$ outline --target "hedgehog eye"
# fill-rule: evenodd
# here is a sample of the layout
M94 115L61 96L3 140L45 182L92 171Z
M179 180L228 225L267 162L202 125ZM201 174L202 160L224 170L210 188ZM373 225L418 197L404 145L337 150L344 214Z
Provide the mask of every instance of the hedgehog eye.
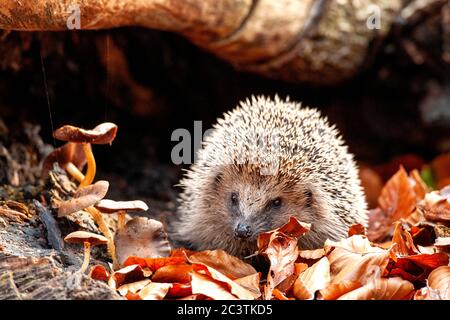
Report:
M271 201L271 205L275 208L277 208L281 207L282 203L282 202L281 198L277 197L279 198L276 198Z
M233 192L234 193L231 193L230 197L231 203L233 206L237 206L238 202L238 196L237 194Z

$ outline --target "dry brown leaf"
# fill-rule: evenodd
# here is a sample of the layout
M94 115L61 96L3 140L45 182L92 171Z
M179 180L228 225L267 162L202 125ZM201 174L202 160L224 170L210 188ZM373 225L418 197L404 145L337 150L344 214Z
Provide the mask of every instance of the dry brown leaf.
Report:
M391 249L393 253L395 253L397 257L407 256L420 253L414 244L411 234L407 231L403 229L401 222L396 222L393 235L392 242L395 246Z
M340 283L344 281L356 281L364 284L371 278L375 276L381 276L384 274L389 262L389 251L382 250L382 252L373 252L362 254L349 251L343 248L337 247L328 255L329 263L330 261L331 279L331 283Z
M348 237L350 237L354 235L365 235L365 227L361 224L355 224L351 226L348 231Z
M256 271L251 265L244 262L238 258L230 255L222 250L211 250L193 253L188 259L192 263L201 263L211 267L220 272L231 279L236 279L248 276L256 273Z
M246 289L253 294L254 299L258 299L261 295L260 286L259 287L260 281L260 273L257 273L250 275L234 280L237 283L241 286Z
M328 259L324 257L307 269L301 273L295 282L292 291L294 296L298 299L302 300L306 300L313 299L315 292L327 287L330 281L330 265Z
M295 269L294 265L298 255L297 238L288 237L282 234L274 233L264 253L268 258L270 262L270 269L267 278L267 282L264 288L264 299L271 300L272 290L283 281L294 273Z
M273 289L283 281L292 275L295 270L295 262L298 256L298 248L297 243L299 237L309 231L310 227L310 224L306 224L299 221L294 217L291 217L288 223L281 227L273 231L264 233L259 235L257 242L259 253L267 256L270 262L270 268L267 278L267 282L264 288L264 299L270 300L271 298Z
M450 195L443 196L440 192L434 191L427 194L424 199L420 202L419 207L424 213L425 218L430 221L446 222L450 222Z
M168 265L161 267L157 269L152 277L152 281L156 282L160 282L173 283L173 282L180 283L189 283L191 280L191 274L193 270L192 265L183 264L179 265Z
M308 250L299 250L298 254L300 258L311 260L316 260L322 258L326 253L324 248L318 248L320 249Z
M95 265L90 269L89 276L93 279L101 281L107 282L110 276L110 274L103 265Z
M417 196L411 183L407 173L403 167L401 166L397 173L391 177L382 190L378 200L380 208L387 213L387 216L391 218L391 221L396 221L402 218L408 217L413 211L416 205L417 200Z
M442 266L437 268L431 272L428 278L428 287L436 291L441 299L446 300L450 300L450 266Z
M255 295L251 292L213 268L201 263L197 263L193 265L193 271L199 273L204 274L210 277L214 280L221 283L224 287L228 289L230 293L240 299L247 300L253 300ZM193 294L202 292L193 292Z
M115 289L121 286L122 284L127 283L136 282L142 280L147 276L142 268L138 265L131 265L126 267L125 267L114 272L108 280L108 284L111 288Z
M429 187L426 184L421 177L421 176L417 169L414 169L414 170L410 172L410 181L413 181L413 189L416 195L418 201L424 198L427 193L431 191Z
M201 294L209 297L215 300L237 300L237 298L227 290L223 283L216 281L211 277L207 275L194 271L192 274L192 279L191 284L192 290L192 294Z
M149 279L145 279L139 281L125 284L121 285L117 290L122 296L126 296L129 292L133 293L137 293L138 291L142 289L151 282Z
M367 237L362 235L355 235L348 238L340 240L339 242L332 241L327 239L324 246L328 253L327 247L337 247L345 249L351 252L362 254L374 252L384 252L384 250L371 244Z
M414 286L410 282L397 277L393 278L377 278L372 280L365 285L352 291L345 294L339 297L338 300L402 300L410 298L414 290Z
M140 290L138 294L142 300L162 300L167 294L169 290L172 286L172 284L168 283L160 283L152 282L148 284L141 290Z
M186 257L177 256L177 257L150 258L143 258L131 256L124 262L124 266L135 265L137 264L143 268L148 268L152 271L155 271L164 266L171 265L180 265L186 263Z
M320 289L320 294L323 299L326 300L335 300L341 296L362 286L360 282L356 281L346 280L341 282L328 285L327 287L321 290Z

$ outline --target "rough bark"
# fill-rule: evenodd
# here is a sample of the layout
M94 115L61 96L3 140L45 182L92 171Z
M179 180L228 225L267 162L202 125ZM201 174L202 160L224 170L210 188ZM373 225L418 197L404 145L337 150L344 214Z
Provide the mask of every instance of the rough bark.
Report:
M320 84L336 83L352 77L364 63L373 42L380 39L389 31L394 20L401 8L401 0L343 0L339 1L321 0L305 0L301 1L289 0L191 0L187 1L165 0L80 0L81 29L99 29L133 25L175 32L181 34L200 46L233 64L236 68L276 78L294 82L303 81ZM67 30L67 21L72 13L69 9L73 1L63 0L25 0L19 1L3 0L0 16L0 28L18 30ZM375 5L379 11L381 22L380 29L372 29L367 26L367 21L372 14L371 5Z

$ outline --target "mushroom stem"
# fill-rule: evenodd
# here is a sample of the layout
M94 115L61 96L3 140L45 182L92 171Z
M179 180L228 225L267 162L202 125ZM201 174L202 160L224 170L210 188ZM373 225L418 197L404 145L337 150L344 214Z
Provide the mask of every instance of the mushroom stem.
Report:
M98 225L99 229L103 234L109 240L107 245L108 251L111 256L113 263L114 267L118 266L117 259L116 261L115 247L112 234L110 230L106 224L103 218L101 213L95 208L91 206L85 209L90 213L92 217Z
M83 146L83 150L85 154L87 162L87 169L86 174L84 178L80 183L80 187L83 187L89 185L93 182L96 172L96 164L95 160L90 143L83 143L82 146Z
M71 162L68 162L64 167L64 168L69 174L72 177L79 182L82 182L85 178L84 174Z
M91 247L89 242L87 241L85 241L84 244L84 259L81 267L79 271L82 273L85 273L89 265L90 259L90 247Z
M122 229L125 225L126 219L126 215L125 210L120 210L118 213L118 230Z

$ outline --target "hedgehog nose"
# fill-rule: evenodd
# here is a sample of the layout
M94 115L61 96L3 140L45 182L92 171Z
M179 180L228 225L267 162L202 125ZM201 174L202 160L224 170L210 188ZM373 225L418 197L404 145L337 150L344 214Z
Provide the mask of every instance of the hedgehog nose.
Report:
M234 231L234 235L238 238L244 239L248 238L252 235L252 231L250 226L244 223L239 223L236 227Z

